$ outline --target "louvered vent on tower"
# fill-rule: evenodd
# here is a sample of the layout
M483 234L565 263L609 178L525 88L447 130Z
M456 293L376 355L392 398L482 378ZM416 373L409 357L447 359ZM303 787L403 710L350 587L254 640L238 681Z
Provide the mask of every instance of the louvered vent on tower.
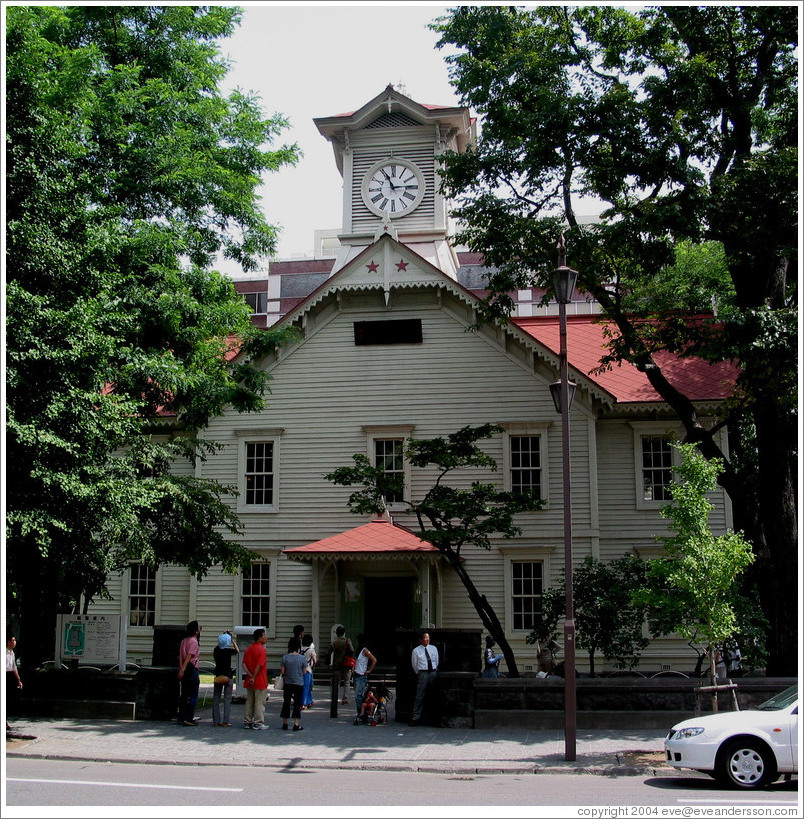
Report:
M415 127L420 126L420 123L403 113L399 112L385 113L364 127L365 129L382 128L407 127Z

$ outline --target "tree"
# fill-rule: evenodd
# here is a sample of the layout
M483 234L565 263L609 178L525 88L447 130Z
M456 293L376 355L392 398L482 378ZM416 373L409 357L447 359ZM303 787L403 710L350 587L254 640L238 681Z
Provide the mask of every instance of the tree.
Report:
M457 470L482 468L496 470L497 463L476 444L503 431L493 423L475 427L467 426L443 438L407 440L404 454L413 467L424 469L434 466L438 473L433 485L419 501L405 501L419 523L418 537L432 544L444 556L463 584L484 626L495 640L504 655L510 676L519 677L517 665L503 627L488 599L476 587L465 567L461 551L467 545L490 549L492 536L513 537L522 531L514 525L514 514L542 508L544 502L531 494L501 492L496 485L475 480L467 490L448 485L444 480ZM392 475L373 465L365 455L353 455L353 466L340 467L324 477L337 485L361 487L348 498L350 509L355 514L377 514L385 511L385 497L399 497L401 493L400 477Z
M671 485L670 491L674 502L663 507L661 513L668 520L673 536L664 538L664 556L649 562L648 574L658 589L652 596L652 603L667 616L672 617L671 630L700 645L707 654L712 685L716 684L715 647L732 637L738 626L734 594L735 581L754 559L750 544L738 533L731 531L715 538L708 525L708 518L713 506L705 495L716 487L716 477L723 466L716 460L707 461L690 443L677 446L684 460L676 469L681 481ZM716 711L716 696L712 704Z
M31 663L50 655L56 612L75 609L104 593L107 574L134 560L153 566L177 562L201 576L215 563L234 571L250 556L233 538L240 526L226 499L233 489L170 470L173 461L202 459L215 448L192 435L227 404L246 412L263 406L266 380L248 361L281 341L280 334L257 332L230 282L210 267L219 252L250 269L275 245L275 230L264 221L255 192L263 173L296 161L295 145L266 149L286 125L281 117L263 118L256 99L239 91L224 98L217 87L227 71L215 41L231 33L241 14L234 8L85 6L59 7L20 6L7 8L7 495L7 577L10 614L19 621L21 651Z
M531 645L536 645L537 655L540 670L545 670L542 665L554 672L556 671L556 656L560 649L558 623L564 616L566 609L565 587L562 579L561 584L557 584L543 590L539 603L539 609L533 614L534 628L525 638L526 644Z
M636 11L606 6L517 8L464 5L433 24L442 46L457 47L446 59L462 102L476 109L483 128L474 150L444 156L443 193L457 199L458 241L483 254L491 270L486 317L491 320L511 313L511 292L534 283L548 286L557 236L565 232L580 285L600 303L611 330L610 350L600 367L627 360L643 373L685 426L686 436L708 458L724 462L718 480L731 497L736 526L752 541L757 559L748 579L758 587L762 607L771 624L768 674L795 674L797 650L797 576L797 297L797 14L791 6L655 6ZM699 407L669 381L655 354L662 350L709 360L736 359L742 368L732 402L721 416L706 422ZM674 288L689 247L721 256L726 279L698 273L694 287ZM717 299L717 316L693 318L706 294ZM730 455L719 446L717 435L724 423L730 428ZM592 205L601 211L592 223L576 215Z
M647 619L648 606L638 596L645 585L647 563L634 555L627 555L606 563L589 555L573 573L573 592L577 645L588 652L590 676L595 677L595 655L599 652L608 660L614 661L617 668L632 668L639 663L639 652L651 642L642 631ZM565 593L565 580L562 576L562 582L554 588L558 598L563 600Z

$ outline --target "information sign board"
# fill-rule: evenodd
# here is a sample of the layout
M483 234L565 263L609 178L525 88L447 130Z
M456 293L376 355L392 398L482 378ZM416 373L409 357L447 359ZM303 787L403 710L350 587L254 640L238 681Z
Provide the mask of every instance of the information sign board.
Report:
M126 619L121 615L85 615L61 614L57 616L56 639L56 658L61 661L78 660L79 664L102 666L125 665L127 629Z

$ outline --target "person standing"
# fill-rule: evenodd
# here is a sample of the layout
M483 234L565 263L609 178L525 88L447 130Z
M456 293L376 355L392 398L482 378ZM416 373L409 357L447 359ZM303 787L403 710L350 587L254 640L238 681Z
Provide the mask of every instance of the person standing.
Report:
M197 727L198 722L195 718L195 710L198 697L200 680L199 676L198 665L200 655L199 638L201 630L198 621L193 620L187 625L184 638L180 643L179 658L180 702L178 720L179 725L187 727Z
M352 668L344 666L344 657L354 657L354 651L349 638L345 636L346 631L344 626L340 625L336 629L336 636L330 645L329 652L331 659L331 685L333 696L337 699L339 683L343 685L343 693L342 704L348 704L348 691Z
M265 730L269 727L264 724L264 715L268 683L267 674L267 660L265 646L267 640L265 629L259 628L253 632L254 641L246 650L243 657L243 668L246 674L244 685L246 689L246 697L244 723L244 729Z
M16 644L16 636L13 634L8 634L6 644L6 696L7 714L12 714L16 712L16 707L19 696L19 693L23 686L16 662L15 652ZM7 721L6 726L7 731L11 730Z
M365 692L368 676L374 669L376 665L376 658L363 643L363 635L358 635L359 645L363 646L359 649L355 667L353 670L355 685L355 693L356 715L354 724L358 724Z
M484 669L482 675L485 678L499 678L499 664L505 655L501 654L495 654L494 650L495 642L494 638L490 634L485 638L484 663Z
M288 645L288 654L291 650L291 643L294 638L302 641L305 633L305 628L303 624L298 624L293 626L293 633L291 638L289 638Z
M215 727L230 727L230 718L233 689L233 681L234 673L232 669L232 660L239 653L239 649L230 632L226 630L218 638L217 644L213 650L213 657L215 664L214 674L216 678L223 677L228 677L228 683L214 683L213 694L213 722ZM223 719L221 719L221 697L223 697Z
M288 729L288 718L292 716L294 723L293 731L299 731L303 730L300 723L304 678L307 666L307 660L300 654L301 642L298 638L291 638L289 648L291 649L282 659L281 672L284 677L283 703L280 715L283 721L282 726L283 731ZM291 713L291 699L293 704Z
M420 645L415 647L411 653L411 662L413 671L417 678L417 685L412 719L409 725L417 726L421 724L421 717L424 701L429 688L436 680L439 661L438 649L430 645L430 634L426 631L422 631L420 635Z
M314 703L312 695L312 690L314 686L314 669L317 662L317 657L313 640L312 635L308 634L304 634L302 641L302 653L307 664L307 670L304 677L303 693L302 698L302 709L309 709Z

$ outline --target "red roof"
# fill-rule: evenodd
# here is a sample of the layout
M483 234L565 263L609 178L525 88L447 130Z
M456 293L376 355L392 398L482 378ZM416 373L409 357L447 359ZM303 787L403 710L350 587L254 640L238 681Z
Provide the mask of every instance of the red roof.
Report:
M567 343L568 364L586 375L615 397L618 403L649 402L661 402L662 399L649 383L647 376L628 363L623 363L601 373L594 373L607 351L607 339L604 334L606 322L595 316L568 316ZM739 370L733 362L725 361L711 363L696 357L684 358L671 353L658 352L653 355L670 383L693 401L723 400L732 394ZM559 350L559 317L514 317L513 322L530 335L555 352Z
M284 553L291 557L317 556L337 553L341 554L348 553L357 555L399 553L409 554L414 553L438 553L438 548L419 538L409 530L395 524L383 517L377 517L366 524L301 547L285 549Z

